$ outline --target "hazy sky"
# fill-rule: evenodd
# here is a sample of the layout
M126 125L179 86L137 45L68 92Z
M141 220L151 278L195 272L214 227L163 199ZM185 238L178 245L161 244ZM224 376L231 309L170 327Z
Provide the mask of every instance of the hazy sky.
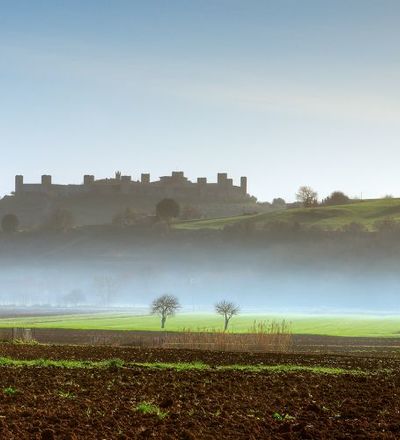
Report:
M134 177L149 170L154 178L176 170L184 170L190 179L202 175L214 180L217 171L226 171L236 179L243 175L249 176L249 191L263 201L279 195L291 201L299 185L310 184L323 196L334 189L341 189L352 195L381 196L387 193L400 196L400 0L378 0L259 0L163 0L84 0L0 0L0 195L12 191L14 174L24 174L27 181L39 181L41 174L51 173L57 183L80 182L86 172L102 178L119 170Z

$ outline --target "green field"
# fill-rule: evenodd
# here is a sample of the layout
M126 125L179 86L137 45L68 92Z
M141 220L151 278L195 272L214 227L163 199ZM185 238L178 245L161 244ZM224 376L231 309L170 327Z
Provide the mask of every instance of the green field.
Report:
M317 226L325 230L336 230L347 224L354 222L362 224L370 230L374 230L374 222L389 218L400 222L400 199L392 198L386 198L385 199L358 201L350 204L337 206L310 208L301 208L281 210L268 213L252 215L244 215L233 217L187 221L175 224L173 228L191 230L202 229L211 229L218 230L222 229L226 226L242 222L247 222L254 223L257 228L264 228L268 223L278 221L292 223L296 222L305 228Z
M232 318L230 329L235 332L248 332L254 322L271 321L271 320L280 321L284 319L291 323L291 333L343 336L399 337L400 337L400 316L377 317L360 315L332 316L286 315L262 315L245 314ZM158 318L153 316L140 316L128 314L94 314L72 315L20 318L0 318L0 327L54 328L85 329L130 330L160 330ZM166 331L180 331L184 329L199 330L222 330L222 319L214 314L187 313L178 315L167 320Z

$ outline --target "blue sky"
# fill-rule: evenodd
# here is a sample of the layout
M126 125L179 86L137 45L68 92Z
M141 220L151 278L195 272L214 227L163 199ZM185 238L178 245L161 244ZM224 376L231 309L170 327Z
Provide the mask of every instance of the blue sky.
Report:
M126 1L121 0L41 1L0 0L0 195L12 191L14 174L24 174L27 181L38 181L41 174L50 173L56 183L80 182L86 172L103 178L119 170L134 177L147 170L155 178L175 170L184 170L189 178L204 176L214 179L217 172L225 171L238 180L241 175L249 176L249 191L263 201L279 196L292 200L299 185L310 184L323 196L336 189L366 197L378 197L388 193L399 196L400 126L400 1L345 0L327 1L302 0Z

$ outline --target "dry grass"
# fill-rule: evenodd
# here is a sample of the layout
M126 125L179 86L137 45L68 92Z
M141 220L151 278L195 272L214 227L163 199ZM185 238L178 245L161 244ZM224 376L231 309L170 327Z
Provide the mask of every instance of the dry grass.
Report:
M161 346L164 348L177 348L228 351L272 352L286 352L290 349L292 342L292 337L289 323L284 320L280 322L272 321L254 322L248 333L239 334L214 330L197 329L196 331L189 329L185 329L179 333L166 335Z

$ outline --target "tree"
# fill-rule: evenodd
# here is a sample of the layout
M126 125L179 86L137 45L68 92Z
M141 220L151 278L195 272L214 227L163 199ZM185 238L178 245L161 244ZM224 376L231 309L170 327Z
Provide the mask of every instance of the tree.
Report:
M222 300L215 305L215 308L216 312L224 317L224 331L226 331L230 320L234 315L238 315L240 308L232 302L226 301L227 300Z
M151 307L151 314L154 315L158 314L161 318L161 328L164 329L167 317L175 315L175 314L180 307L179 301L175 296L166 294L157 298L152 302Z
M16 215L14 214L7 214L3 216L1 223L2 230L6 233L12 233L17 231L19 225L19 221Z
M158 218L164 220L168 222L173 218L175 218L179 216L180 210L180 206L175 200L167 198L162 200L156 205L156 214Z
M331 193L331 195L324 199L322 203L325 205L329 206L336 205L341 205L346 204L350 202L350 198L347 195L340 191L335 191Z
M282 209L286 207L286 203L284 199L279 197L278 198L274 198L272 202L272 207L276 209Z
M314 206L316 206L318 202L317 201L318 194L311 187L307 186L301 186L296 194L296 199L306 208Z

